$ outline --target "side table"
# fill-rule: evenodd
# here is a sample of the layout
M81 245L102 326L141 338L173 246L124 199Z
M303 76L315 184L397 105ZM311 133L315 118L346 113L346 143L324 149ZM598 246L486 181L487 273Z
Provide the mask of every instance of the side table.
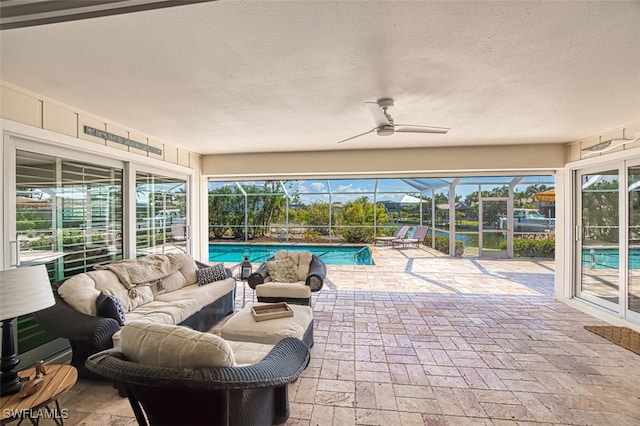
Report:
M62 426L64 419L69 417L68 410L60 408L58 398L76 384L78 375L75 367L68 365L45 365L47 373L44 377L44 385L41 390L26 398L20 398L19 393L3 396L0 400L0 410L2 415L0 425L16 420L29 419L33 425L37 425L40 419L52 419L57 424ZM35 367L19 372L19 377L35 377ZM48 404L55 403L55 408L50 408Z

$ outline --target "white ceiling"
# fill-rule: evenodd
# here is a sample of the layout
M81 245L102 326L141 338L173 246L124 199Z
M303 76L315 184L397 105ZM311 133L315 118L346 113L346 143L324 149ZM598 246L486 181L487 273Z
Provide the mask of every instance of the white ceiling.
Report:
M1 31L1 79L201 154L228 153L569 142L640 119L640 1L467 2L455 1L390 2L267 1L257 2L229 2L221 1ZM373 134L338 145L337 141L374 128L374 121L363 102L393 96L396 104L390 112L396 123L450 127L448 135L402 134L384 137Z

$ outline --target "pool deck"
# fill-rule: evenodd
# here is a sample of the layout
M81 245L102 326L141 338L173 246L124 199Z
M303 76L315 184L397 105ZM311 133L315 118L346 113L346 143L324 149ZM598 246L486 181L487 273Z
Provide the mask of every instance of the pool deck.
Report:
M550 425L640 425L640 357L585 330L583 325L601 325L605 323L553 299L554 265L553 260L518 260L451 258L429 249L372 247L376 266L329 266L325 288L312 296L315 319L315 342L310 365L290 388L291 415L286 425ZM81 381L61 399L62 407L69 409L70 418L65 420L65 425L134 425L135 421L127 400L118 397L110 385ZM239 286L237 306L242 306L242 290ZM40 425L54 424L44 418Z

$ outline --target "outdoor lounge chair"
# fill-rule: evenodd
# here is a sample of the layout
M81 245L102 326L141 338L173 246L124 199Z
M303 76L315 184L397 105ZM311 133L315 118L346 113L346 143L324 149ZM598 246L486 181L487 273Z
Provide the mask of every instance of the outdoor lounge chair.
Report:
M172 224L174 225L171 225L171 237L173 241L177 243L180 242L185 242L186 240L185 229L185 225L176 224Z
M417 226L413 234L410 238L404 238L396 239L392 240L392 246L401 245L404 250L408 245L413 244L417 247L422 243L423 243L426 236L428 232L429 228L428 226Z
M405 238L410 228L409 226L402 226L397 229L397 230L394 236L387 236L375 237L374 240L374 244L375 246L378 241L382 242L385 242L386 244L390 243L394 240L402 239Z
M305 251L289 251L281 250L266 261L253 273L248 277L247 282L250 287L255 290L258 301L270 303L277 302L283 302L311 306L311 293L319 291L322 287L326 274L326 265L318 256ZM288 257L292 260L289 265L293 270L279 270L278 262L286 261Z

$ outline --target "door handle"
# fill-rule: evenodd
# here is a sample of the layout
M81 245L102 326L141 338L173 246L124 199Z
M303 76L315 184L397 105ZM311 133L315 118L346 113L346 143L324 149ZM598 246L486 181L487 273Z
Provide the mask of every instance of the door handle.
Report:
M10 267L19 267L20 265L19 250L19 245L17 240L13 240L15 241L9 241L9 245Z

